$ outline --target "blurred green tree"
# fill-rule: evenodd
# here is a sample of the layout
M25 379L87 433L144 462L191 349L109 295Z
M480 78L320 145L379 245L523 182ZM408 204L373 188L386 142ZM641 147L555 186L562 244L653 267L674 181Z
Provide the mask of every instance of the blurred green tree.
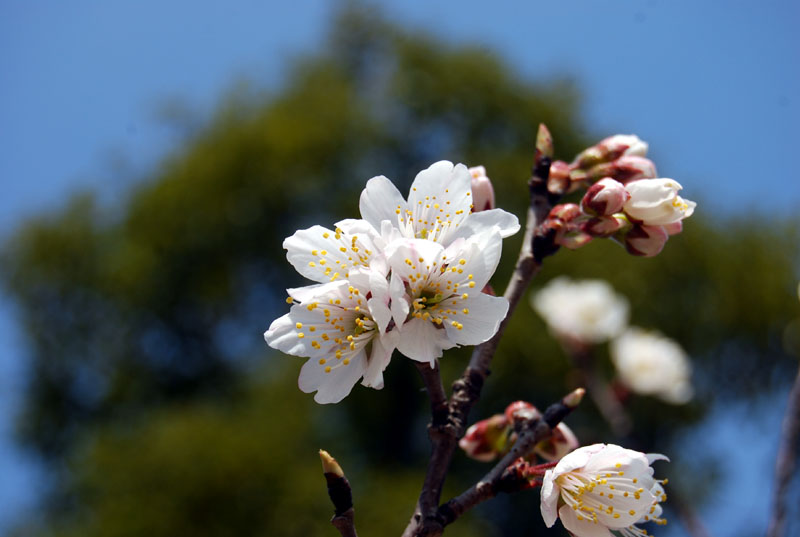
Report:
M22 438L63 471L56 487L49 530L58 535L328 535L330 511L314 450L323 446L339 458L354 483L358 521L367 534L399 533L413 507L428 446L424 430L427 406L415 369L401 357L391 363L382 393L358 387L341 405L320 407L294 386L301 362L266 350L260 335L285 309L284 288L305 284L284 260L281 241L296 229L356 215L358 193L369 176L386 174L404 191L417 171L442 158L487 166L501 207L524 215L525 187L537 125L545 121L553 133L559 158L568 159L589 142L577 118L577 93L568 83L532 84L519 79L502 61L484 49L446 44L430 36L400 30L370 10L352 6L339 13L323 52L296 61L285 85L268 95L231 94L211 120L116 206L99 206L90 193L76 196L62 211L27 222L2 248L2 281L17 303L30 346L31 375L21 427ZM796 312L793 288L799 251L796 226L755 215L734 222L693 218L657 259L636 259L608 241L547 259L541 280L560 274L605 278L632 300L634 323L659 329L682 343L696 360L699 403L679 409L642 397L633 408L639 448L665 444L680 427L697 419L710 399L761 393L775 384L792 364L781 347L781 330ZM543 406L575 385L566 360L531 309L522 304L502 344L475 419L500 410L512 399L526 399ZM451 529L457 535L521 533L542 523L530 513L538 497L533 493L497 500L477 512L484 521ZM584 442L612 439L589 404L570 419ZM485 471L482 466L458 456L449 485L454 493ZM469 348L451 352L441 363L446 381L463 369ZM511 238L494 286L502 290L520 243Z

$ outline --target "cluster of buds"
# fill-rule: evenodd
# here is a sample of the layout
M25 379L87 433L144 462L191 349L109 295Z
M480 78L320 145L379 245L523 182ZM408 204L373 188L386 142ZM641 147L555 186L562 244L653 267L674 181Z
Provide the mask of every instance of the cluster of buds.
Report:
M470 458L485 462L493 460L507 453L513 446L517 439L517 434L514 427L515 421L536 419L542 416L536 407L524 401L516 401L507 406L503 414L497 414L473 424L467 431L464 437L459 441L459 445ZM565 424L561 423L553 430L551 437L535 445L531 451L525 458L527 462L536 462L537 457L549 462L558 460L579 446L578 441L573 432Z
M558 160L551 165L548 189L555 194L565 194L583 187L587 188L580 205L572 203L557 205L551 211L545 224L547 230L555 231L555 243L571 249L581 247L595 238L611 238L624 245L628 252L634 255L649 257L659 254L670 235L678 233L682 230L682 221L693 213L696 203L679 197L680 184L672 179L658 178L655 164L645 157L648 145L634 135L617 135L608 138L580 153L570 165Z

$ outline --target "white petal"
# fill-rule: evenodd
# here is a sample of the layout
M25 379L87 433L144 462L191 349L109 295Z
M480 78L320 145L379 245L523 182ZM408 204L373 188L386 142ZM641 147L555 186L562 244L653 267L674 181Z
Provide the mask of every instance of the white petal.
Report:
M662 454L656 453L647 453L646 456L649 465L656 461L663 460L669 462L670 460L667 456Z
M401 277L393 273L390 282L391 312L395 322L397 330L401 331L410 311L409 299L405 291L404 283Z
M584 467L593 455L604 448L606 444L592 444L594 445L584 446L575 450L564 457L560 460L554 469L554 476L557 477L562 474Z
M382 389L384 384L382 373L386 368L390 362L393 350L395 345L391 345L387 348L384 344L385 338L375 337L372 342L372 348L371 353L367 361L367 364L362 383L364 386L371 387L375 389Z
M466 222L459 228L458 233L463 233L462 226L476 233L496 226L502 237L506 238L515 234L520 230L520 226L518 218L513 214L501 209L495 209L483 211L470 214Z
M298 231L284 241L283 246L287 251L287 259L300 274L314 281L322 283L346 278L348 274L348 269L354 266L368 266L375 249L370 236L364 233L350 235L327 229L321 226L314 226L308 229ZM359 251L354 251L352 240L355 236L356 242L355 248Z
M451 307L458 313L450 317L461 324L461 330L446 321L445 328L451 340L460 345L477 345L489 339L496 333L500 323L506 316L509 305L505 298L492 296L482 293L472 293L467 300L459 300Z
M577 537L613 537L609 530L601 524L596 524L586 519L578 520L575 511L567 505L563 505L559 510L559 515L563 524L566 529Z
M312 358L305 363L301 370L298 382L299 388L306 393L317 391L314 400L320 404L337 403L349 394L355 384L364 373L365 369L365 354L363 350L351 358L349 365L342 365L326 373L325 366L319 364L317 360Z
M456 346L446 336L444 330L435 327L434 323L417 318L413 318L403 326L402 335L399 339L397 349L406 356L416 361L434 363L436 359L442 356L442 351Z
M540 497L540 510L545 523L548 528L553 526L557 518L557 508L558 500L560 496L559 489L555 484L554 479L555 479L553 469L548 469L545 474L541 488Z
M414 220L413 225L416 237L424 237L422 230L433 231L440 230L439 241L448 244L447 236L455 231L469 216L472 204L471 195L471 175L466 167L461 164L454 166L450 161L439 161L419 173L412 184L408 200L408 208L412 211Z
M381 230L381 221L387 220L395 224L398 220L397 209L404 215L407 208L406 202L392 182L384 176L378 176L369 180L361 194L359 208L363 219L367 221L377 230Z

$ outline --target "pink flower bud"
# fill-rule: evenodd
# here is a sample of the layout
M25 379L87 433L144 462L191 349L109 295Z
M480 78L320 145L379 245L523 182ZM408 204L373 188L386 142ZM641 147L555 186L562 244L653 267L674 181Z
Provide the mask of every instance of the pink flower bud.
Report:
M498 414L480 421L472 425L461 439L458 444L470 458L484 462L492 460L505 451L507 447L508 435L511 429L509 422L504 415Z
M605 177L609 177L623 183L639 179L652 178L657 177L656 167L652 161L644 157L632 155L624 155L615 160L593 166L587 173L589 180L597 180Z
M517 419L522 419L531 420L540 417L541 415L537 408L533 405L525 401L515 401L508 405L505 411L505 417L509 423L513 423Z
M582 200L581 205L584 211L590 214L601 216L608 216L621 211L625 203L630 199L630 195L623 184L611 178L604 178L591 186L587 191Z
M679 221L668 224L662 226L667 233L667 234L671 236L682 232L682 228L683 226L682 221Z
M580 445L575 435L567 425L560 423L554 430L550 438L539 443L533 449L534 453L547 461L555 461L560 459L568 453L578 448Z
M604 139L597 144L585 150L578 155L573 163L573 166L584 169L588 169L600 163L613 161L624 155L640 156L645 157L649 145L634 135L615 135Z
M547 186L549 192L555 194L562 195L566 193L570 190L570 168L569 164L563 161L556 161L551 164Z
M610 216L602 216L590 219L581 226L581 230L595 237L609 237L632 226L624 214L618 213Z
M552 208L548 216L548 219L555 219L565 223L570 222L583 214L580 208L577 204L569 203L567 204L559 204Z
M472 177L471 184L471 188L473 200L473 207L472 212L476 212L488 210L495 208L495 195L491 181L486 174L486 170L482 165L468 169Z
M568 230L556 239L556 243L568 249L574 250L586 245L593 239L593 236L585 232L575 229L573 230Z
M635 225L630 231L626 233L624 239L626 250L633 255L648 257L652 257L661 252L669 236L662 226L657 226Z

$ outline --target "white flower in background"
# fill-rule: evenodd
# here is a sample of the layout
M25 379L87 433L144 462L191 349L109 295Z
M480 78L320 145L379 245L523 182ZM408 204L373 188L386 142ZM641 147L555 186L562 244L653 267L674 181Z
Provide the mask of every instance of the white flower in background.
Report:
M350 270L349 280L341 280L289 290L290 312L274 321L264 336L270 346L290 355L310 357L301 370L298 383L301 390L307 393L316 391L315 400L319 403L336 403L348 395L357 381L363 377L363 385L380 390L383 386L382 373L388 364L395 346L396 331L387 331L391 319L388 284L384 275L378 272L355 268Z
M630 182L624 186L630 195L623 207L626 214L648 226L662 226L678 222L692 215L696 206L695 202L681 198L677 192L683 188L679 183L671 179L660 178L658 179L644 179Z
M516 216L500 209L492 209L471 213L473 206L471 187L472 175L463 164L454 165L447 161L439 161L419 173L414 180L407 202L395 186L384 176L375 177L369 180L361 195L359 207L363 218L377 230L381 230L382 222L387 220L406 238L426 239L447 246L459 238L467 238L477 233L496 227L503 238L518 232L520 226Z
M496 268L500 256L502 240L498 230L492 228L467 240L458 239L447 248L433 241L421 239L399 239L388 245L386 254L391 270L390 294L392 314L400 334L397 345L398 351L417 361L434 363L444 350L459 345L477 345L492 337L509 309L506 298L490 296L481 292Z
M614 292L609 284L600 280L591 280L573 281L566 277L557 277L532 296L532 306L543 318L554 335L559 338L585 343L600 343L619 334L627 325L629 308L627 300Z
M569 532L577 537L612 537L611 529L624 537L640 537L648 534L634 524L652 521L662 525L667 521L661 517L662 509L660 503L667 499L660 481L654 479L651 464L657 460L669 460L662 454L646 454L609 444L595 444L580 448L564 456L553 469L546 470L541 489L541 511L546 527L552 527L558 517Z
M693 392L690 380L691 368L687 355L676 342L660 334L643 330L632 326L611 343L610 351L612 360L618 372L621 381L637 393L657 396L670 403L677 404L686 403L692 398Z

